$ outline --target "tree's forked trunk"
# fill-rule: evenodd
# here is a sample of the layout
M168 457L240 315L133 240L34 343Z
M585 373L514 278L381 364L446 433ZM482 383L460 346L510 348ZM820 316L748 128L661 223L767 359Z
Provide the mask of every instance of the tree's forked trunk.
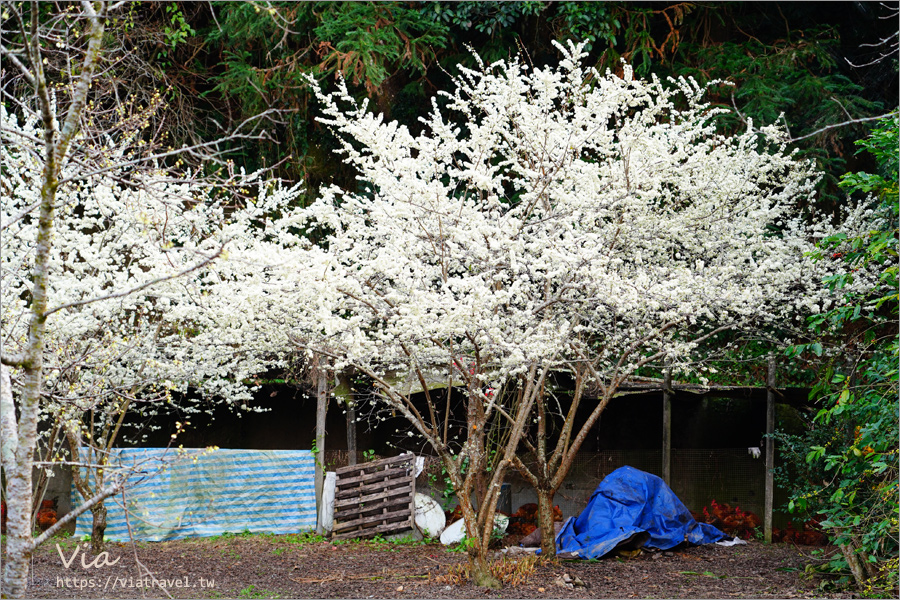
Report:
M462 508L468 534L467 538L469 545L467 550L472 578L473 582L480 587L495 589L500 589L503 584L492 574L487 556L488 552L489 536L487 542L477 529L478 516L469 505ZM489 527L493 528L493 523L490 523Z

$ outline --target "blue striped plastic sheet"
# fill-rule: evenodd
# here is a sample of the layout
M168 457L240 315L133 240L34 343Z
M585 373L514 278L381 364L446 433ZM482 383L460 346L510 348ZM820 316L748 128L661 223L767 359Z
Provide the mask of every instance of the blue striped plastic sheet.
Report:
M127 523L121 494L105 500L108 509L106 535L110 540L125 541L129 539L128 524L136 541L158 541L244 532L286 534L315 529L316 513L313 452L306 450L266 450L129 448L112 450L109 463L116 468L132 470L125 496L129 510ZM89 511L77 518L76 536L90 534L92 518ZM77 506L83 501L73 486L73 506ZM81 448L82 460L87 456L86 449Z

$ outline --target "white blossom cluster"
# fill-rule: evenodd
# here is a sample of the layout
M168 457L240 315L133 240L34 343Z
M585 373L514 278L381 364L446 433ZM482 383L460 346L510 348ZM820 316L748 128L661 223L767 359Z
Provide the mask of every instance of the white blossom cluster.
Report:
M496 388L531 364L559 364L575 360L594 360L602 377L628 374L646 356L661 352L672 362L686 355L702 337L718 327L759 326L821 310L829 300L819 282L838 262L809 260L815 240L831 231L830 224L802 217L797 206L811 200L816 177L811 165L794 159L775 129L726 137L717 133L717 116L724 111L704 101L705 88L690 79L637 81L626 65L623 78L583 67L581 46L558 46L564 57L558 67L533 68L516 59L463 70L454 90L436 99L419 135L368 111L367 103L356 103L345 86L328 96L312 81L329 125L342 141L346 162L358 169L358 192L331 187L304 213L309 224L330 231L325 244L307 249L283 279L295 281L298 313L294 333L307 347L328 348L340 361L378 372L409 372L415 367L430 369L437 380L480 357L485 385Z
M279 363L287 343L286 335L278 336L279 327L262 326L271 318L254 313L266 294L266 267L300 239L290 223L291 204L300 192L296 186L288 189L250 176L233 178L242 184L257 182L256 201L239 207L227 189L195 185L189 173L175 180L171 170L129 168L127 158L140 137L125 136L92 153L107 159L88 166L74 159L63 167L54 224L48 289L50 301L44 357L44 413L54 417L66 412L73 424L85 410L115 408L123 396L165 397L165 391L184 390L190 385L241 406L252 394L244 379ZM38 120L20 120L0 106L2 129L2 245L0 251L3 353L14 356L26 342L37 212L28 210L40 200L42 158L29 141L43 138ZM138 403L132 409L150 416L157 408L154 403Z
M812 195L816 174L785 151L778 130L727 137L716 134L717 109L704 102L704 89L691 80L635 81L627 67L623 78L582 67L580 47L560 48L565 58L556 68L530 68L517 59L463 71L455 89L437 99L418 136L356 104L345 87L329 97L317 89L328 125L341 137L346 160L359 171L359 190L351 193L331 186L308 210L293 208L300 190L257 180L256 203L234 205L231 197L160 171L129 170L127 158L136 138L110 139L103 155L119 167L76 164L64 165L54 230L44 388L83 410L107 402L111 390L133 390L153 381L157 390L185 390L189 385L245 408L253 393L246 380L287 363L293 340L336 356L336 369L352 363L371 373L403 376L419 368L433 381L473 374L485 389L497 389L532 366L591 360L602 377L629 373L643 357L660 352L676 362L713 328L773 323L823 309L830 300L818 281L841 266L839 260L812 262L807 255L818 237L832 232L829 224L802 218L795 206ZM2 108L2 334L4 353L14 354L25 341L36 214L27 210L39 200L41 159L34 153L43 134L34 119L21 122ZM314 227L327 233L323 244L311 245L301 233ZM864 227L865 214L858 214L852 227Z

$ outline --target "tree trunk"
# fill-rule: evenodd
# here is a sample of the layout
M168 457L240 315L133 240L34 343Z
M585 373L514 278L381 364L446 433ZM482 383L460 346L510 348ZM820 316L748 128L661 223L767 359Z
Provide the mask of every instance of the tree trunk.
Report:
M27 575L33 549L31 543L31 514L30 510L31 500L31 469L24 469L17 465L11 471L7 470L7 528L6 551L3 581L3 597L14 598L24 597L27 589Z
M490 565L487 558L488 548L485 542L485 537L478 531L477 522L477 514L469 502L461 504L467 532L467 551L473 582L480 587L495 589L500 589L503 585L491 572ZM493 520L484 526L493 528Z
M492 575L487 557L490 535L483 535L484 531L479 529L479 511L489 509L483 503L476 512L471 502L471 486L473 482L471 478L464 486L458 464L448 455L444 455L444 461L445 467L453 480L458 502L464 519L466 531L466 537L464 541L467 546L467 550L472 580L477 586L495 589L500 589L502 585L500 581ZM493 527L493 518L489 522L485 519L483 527ZM467 477L472 477L472 473L468 473Z
M14 465L6 465L8 512L8 532L3 579L3 596L11 598L25 597L28 568L34 548L32 515L31 510L33 489L32 482L42 379L44 337L47 315L50 260L59 171L82 118L82 114L101 49L106 15L106 4L100 4L98 14L93 3L83 3L89 24L87 28L88 44L81 73L74 87L62 129L58 130L47 79L43 71L39 36L32 38L31 74L44 127L44 160L37 231L33 257L31 312L27 341L23 355L16 365L22 368L23 389L19 402L20 417L18 423Z
M20 415L14 463L7 466L7 542L3 583L3 592L6 597L13 598L24 597L27 589L27 574L33 551L33 516L31 510L33 498L33 460L37 437L37 429L42 372L42 344L43 334L44 318L35 318L30 332L32 352L30 364L23 369L23 393L19 400Z
M357 452L356 411L351 382L353 374L352 369L347 369L335 374L335 386L333 394L337 402L344 405L346 414L348 465L352 466L357 464Z
M859 556L856 554L855 549L851 544L841 544L839 547L842 552L854 578L857 587L861 590L865 588L866 574L860 560Z
M107 509L102 501L90 508L93 519L92 523L91 540L91 551L93 555L98 555L103 551L105 531L107 524Z
M357 465L357 447L356 416L355 403L351 398L347 404L347 418L346 416L347 432L348 465Z
M486 557L486 548L481 551L476 552L474 545L469 548L469 558L473 581L477 586L492 589L501 589L503 584L492 574L489 563Z
M541 531L541 554L545 557L552 557L556 555L555 531L553 509L553 501L555 494L555 490L544 488L536 488L538 499L538 525Z
M861 541L857 535L853 535L852 538L853 545L857 548L857 552L861 563L864 568L868 578L875 578L878 574L877 570L874 564L870 561L869 556L863 549L863 546Z

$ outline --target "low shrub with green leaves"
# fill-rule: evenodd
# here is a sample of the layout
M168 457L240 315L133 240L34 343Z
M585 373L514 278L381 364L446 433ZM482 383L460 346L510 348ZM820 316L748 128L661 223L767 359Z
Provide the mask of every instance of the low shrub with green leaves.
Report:
M793 496L788 506L791 511L818 515L821 526L841 551L825 569L852 579L866 596L896 596L898 581L898 423L898 265L898 116L881 121L870 137L859 144L878 160L878 173L849 173L841 183L849 192L867 194L881 226L857 237L838 234L822 241L819 252L838 255L856 269L873 268L880 274L878 284L863 296L843 292L852 281L854 271L824 281L837 293L845 294L842 306L810 318L810 328L819 341L790 349L792 355L829 348L831 360L811 394L820 406L808 432L802 436L781 436L789 463L795 465Z

